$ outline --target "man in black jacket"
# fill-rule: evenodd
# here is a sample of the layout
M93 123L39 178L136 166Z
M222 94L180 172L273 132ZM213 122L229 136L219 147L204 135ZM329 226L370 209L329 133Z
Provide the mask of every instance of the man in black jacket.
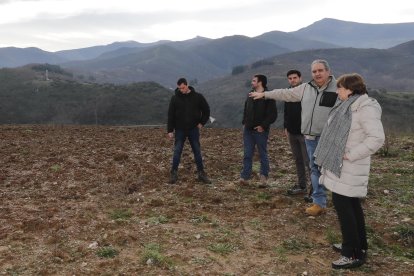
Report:
M186 78L180 78L177 82L177 88L170 101L168 112L168 121L167 128L168 136L171 140L175 136L174 150L169 184L173 184L177 182L178 178L177 172L185 140L188 139L192 149L197 167L198 175L198 180L209 185L211 183L204 171L203 163L199 138L200 134L199 130L206 124L210 116L210 109L208 104L203 95L196 92L194 88L188 85Z
M244 127L243 134L244 153L243 166L241 173L239 182L243 185L248 184L248 180L251 176L253 156L255 147L256 145L260 156L260 181L262 186L266 186L269 172L269 163L267 149L267 143L271 124L276 120L277 116L276 102L273 100L265 100L263 99L257 100L247 97L245 104L242 123ZM255 75L251 82L253 91L258 92L267 91L267 78L263 75Z
M298 180L298 182L292 188L288 190L288 194L292 195L301 194L306 194L307 178L306 171L309 170L309 160L306 148L304 137L301 132L301 102L284 102L284 127L285 133L288 138L291 149L295 162ZM302 83L301 72L297 70L289 70L286 75L291 88L292 87L296 87Z

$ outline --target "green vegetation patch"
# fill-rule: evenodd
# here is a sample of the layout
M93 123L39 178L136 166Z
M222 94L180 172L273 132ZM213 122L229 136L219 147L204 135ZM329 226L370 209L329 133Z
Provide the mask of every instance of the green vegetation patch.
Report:
M119 252L117 250L110 246L104 246L106 247L99 248L96 253L97 256L101 258L113 258L119 254Z
M110 213L110 217L112 220L119 221L124 221L129 220L132 216L133 215L131 210L127 209L115 209Z

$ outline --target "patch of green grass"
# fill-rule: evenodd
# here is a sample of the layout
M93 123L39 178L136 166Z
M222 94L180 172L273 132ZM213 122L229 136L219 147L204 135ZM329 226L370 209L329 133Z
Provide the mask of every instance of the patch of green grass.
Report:
M260 162L253 162L252 167L252 171L258 173L260 170Z
M173 263L171 259L167 257L162 254L162 249L160 245L156 243L149 243L144 246L144 250L141 259L144 264L149 264L161 267L165 267L169 268L173 266Z
M390 168L390 172L394 174L407 174L411 175L414 174L414 168L400 167L393 167L395 168Z
M287 261L287 255L288 253L292 254L303 253L304 250L312 248L312 245L307 241L294 236L292 238L284 240L280 245L276 246L273 250L277 255L279 260L283 261L283 262Z
M236 233L229 229L224 227L219 227L221 228L217 229L217 234L215 235L217 239L218 242L223 243L227 243L231 241L233 239L237 237Z
M393 230L397 233L398 233L400 239L403 243L407 245L412 246L414 245L414 226L408 225L399 225Z
M191 261L190 262L194 264L201 265L206 265L211 263L215 260L209 257L192 257Z
M113 209L109 215L112 220L119 221L124 221L129 220L132 216L132 211L129 209L115 209L114 211Z
M270 200L272 197L269 193L265 192L261 192L257 194L256 197L258 200L265 201Z
M56 172L58 172L60 169L61 171L61 166L57 164L53 165L49 168L53 171Z
M215 243L209 245L208 248L210 251L223 255L225 255L234 252L237 248L237 247L230 243Z
M193 202L194 201L193 197L183 197L182 200L182 202L189 204Z
M198 224L203 223L207 223L211 221L208 217L208 216L204 214L202 215L196 216L190 219L191 223Z
M166 217L162 215L157 216L151 217L147 220L148 224L155 225L161 224L168 223L169 219Z
M278 259L282 262L286 262L287 260L287 254L288 250L281 245L274 247L273 250L276 254Z
M282 246L288 251L296 253L298 252L302 252L304 249L308 249L312 248L311 244L308 241L300 239L296 237L292 237L294 238L287 239L282 242Z
M326 233L325 233L327 241L331 244L337 243L341 242L341 237L340 233L339 233L333 229L329 227L326 231Z
M96 255L101 258L113 258L119 254L119 252L115 249L110 246L106 246L97 250Z

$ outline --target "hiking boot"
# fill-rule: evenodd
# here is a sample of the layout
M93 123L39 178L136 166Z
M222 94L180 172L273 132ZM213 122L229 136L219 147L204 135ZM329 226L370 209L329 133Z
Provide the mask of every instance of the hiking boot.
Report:
M172 170L170 173L170 178L168 183L171 184L175 184L177 182L178 178L177 170Z
M307 187L303 188L297 185L294 185L294 186L286 192L288 193L286 194L291 195L306 194L307 190L306 192L306 188Z
M268 177L264 176L265 175L260 175L260 181L258 187L261 188L267 188L268 186Z
M351 257L351 258L343 256L342 255L339 259L333 262L332 263L332 268L337 269L342 269L355 268L360 266L364 263L361 260L357 259Z
M318 216L326 212L326 208L323 208L317 204L313 204L311 207L307 208L306 207L305 213L311 216Z
M204 171L198 171L198 177L197 179L205 184L211 184L211 183L210 179L209 179Z
M249 181L243 178L240 178L239 181L238 181L240 185L244 186L248 186L249 185Z

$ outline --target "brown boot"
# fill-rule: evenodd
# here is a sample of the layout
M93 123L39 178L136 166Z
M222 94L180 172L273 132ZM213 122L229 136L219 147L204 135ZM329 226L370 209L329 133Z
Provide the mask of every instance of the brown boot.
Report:
M326 212L326 208L324 208L317 204L313 204L311 207L307 208L306 207L305 213L311 216L318 216Z

